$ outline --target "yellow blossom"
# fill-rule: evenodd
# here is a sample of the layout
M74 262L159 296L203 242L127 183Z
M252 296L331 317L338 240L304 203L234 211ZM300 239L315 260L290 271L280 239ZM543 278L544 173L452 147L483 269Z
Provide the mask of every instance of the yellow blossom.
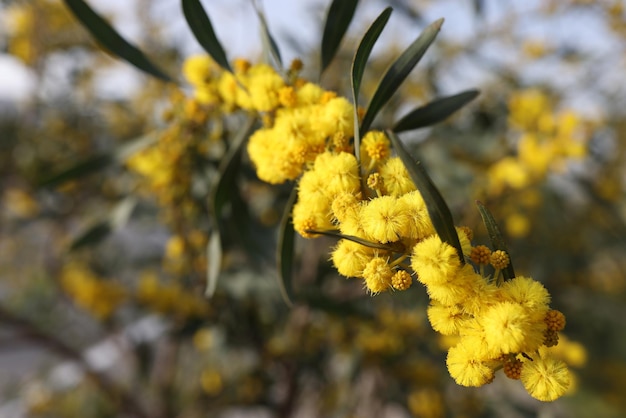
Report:
M434 330L444 335L458 335L459 330L468 318L460 305L451 305L453 306L444 305L436 301L432 301L428 308L427 313L429 321L433 329Z
M368 262L374 257L374 251L370 248L346 239L341 239L331 254L331 258L335 267L340 274L347 277L362 277L363 271Z
M534 351L542 344L544 338L543 334L546 329L545 323L541 322L534 322L532 316L528 313L526 308L517 303L503 302L494 305L482 312L478 319L484 330L485 339L491 352L494 353L494 358L500 354L515 353L526 351Z
M391 288L393 272L386 259L379 257L373 257L366 265L363 271L363 276L365 280L365 285L371 294L377 294L385 291Z
M364 159L364 164L368 164L368 160L373 163L377 163L383 161L388 158L390 151L390 143L385 133L378 131L370 131L365 134L361 143L361 153ZM366 161L365 157L369 157Z
M533 361L524 361L520 378L524 387L532 397L544 402L553 401L566 393L571 383L571 374L565 363L561 361L545 355L538 355L533 357Z
M379 169L380 175L382 176L386 192L388 195L399 197L415 190L415 186L409 175L403 162L397 157L393 157L385 160Z
M455 248L444 242L440 239L438 235L432 235L414 246L411 261L411 265L413 269L418 275L418 280L428 286L432 284L443 284L453 279L455 274L461 266L459 258Z
M458 344L449 350L446 361L449 373L456 383L463 386L476 387L489 383L494 379L494 369L487 363L476 358L475 353L471 346L465 340L461 340Z
M364 206L361 212L363 228L367 235L382 243L386 243L398 241L402 237L408 234L407 227L410 221L407 204L403 201L391 196L381 196L370 201Z

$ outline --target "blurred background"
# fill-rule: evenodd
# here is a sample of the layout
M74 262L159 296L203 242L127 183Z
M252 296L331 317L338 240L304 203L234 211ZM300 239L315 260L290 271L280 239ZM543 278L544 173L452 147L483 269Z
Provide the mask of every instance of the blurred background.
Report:
M242 121L235 115L212 115L192 99L193 89L184 83L181 67L185 58L202 51L184 20L179 1L89 1L90 5L123 35L182 84L178 86L152 78L102 51L61 0L0 0L0 418L8 417L511 417L620 417L626 415L626 225L626 150L624 116L626 105L626 12L620 0L501 1L362 0L335 61L318 80L321 33L330 1L267 0L260 3L286 63L297 57L305 63L302 75L349 98L351 61L361 36L386 6L394 7L390 23L377 43L365 73L361 97L369 99L386 68L434 19L446 18L440 34L420 64L376 120L374 126L386 128L418 104L475 87L481 95L443 124L401 135L423 162L450 206L457 224L473 228L475 245L489 242L474 201L481 200L499 221L517 272L543 282L552 295L552 307L565 313L567 321L560 354L577 376L572 393L550 404L530 399L520 383L498 375L493 383L481 388L458 387L445 370L446 341L431 330L426 317L427 295L418 283L407 291L369 297L360 282L339 277L328 261L333 239L296 240L295 306L290 309L281 299L275 268L276 230L292 185L270 186L258 180L245 154L233 180L233 196L219 222L223 235L220 276L214 296L206 299L207 247L215 225L209 200L230 138ZM258 19L249 0L204 3L230 61L242 56L256 63L263 58Z

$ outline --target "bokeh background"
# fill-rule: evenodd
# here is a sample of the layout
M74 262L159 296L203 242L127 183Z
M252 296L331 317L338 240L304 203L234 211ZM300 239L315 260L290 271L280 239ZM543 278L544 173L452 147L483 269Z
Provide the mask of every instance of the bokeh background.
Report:
M560 353L576 374L573 392L552 404L532 400L518 383L498 376L492 384L476 389L456 386L444 367L447 342L430 329L425 313L428 299L422 286L371 297L359 282L339 277L327 260L333 239L298 240L293 309L281 301L274 260L277 226L292 185L270 186L259 181L244 154L222 225L224 237L220 277L213 298L205 298L206 276L212 265L206 250L213 224L209 199L227 144L241 121L232 115L216 118L196 103L182 75L183 60L202 51L185 22L179 1L89 1L93 8L183 85L177 86L156 80L102 51L61 0L0 1L0 13L0 417L531 417L620 417L626 415L626 293L626 157L625 128L626 12L620 0L504 1L362 0L336 59L318 81L320 39L329 1L266 1L261 4L285 62L298 57L304 62L303 75L349 98L351 59L366 28L387 5L395 9L366 69L362 97L369 98L389 63L434 19L447 19L435 43L374 124L386 128L419 103L472 88L482 91L476 100L442 124L401 135L423 162L452 209L456 223L474 228L476 244L489 243L474 201L481 200L499 220L517 272L535 277L551 291L553 307L568 316ZM229 58L264 59L257 17L249 1L204 2Z

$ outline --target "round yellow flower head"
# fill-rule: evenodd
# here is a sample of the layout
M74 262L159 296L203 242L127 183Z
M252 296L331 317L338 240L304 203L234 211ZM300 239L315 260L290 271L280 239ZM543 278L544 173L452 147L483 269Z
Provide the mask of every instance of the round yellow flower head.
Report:
M406 204L409 222L406 227L406 231L404 235L408 238L415 240L420 240L435 233L434 225L433 226L424 201L419 191L411 191L399 197L398 200L404 204Z
M531 317L525 308L519 304L508 302L501 302L485 310L478 318L484 329L485 337L489 349L495 357L501 354L516 353L524 351L535 351L543 342L546 327L544 322L533 322Z
M204 54L197 54L199 55L194 55L186 59L183 64L182 72L187 81L196 87L202 86L206 84L210 81L211 73L215 65L210 57Z
M375 163L383 161L389 157L390 149L390 142L385 133L378 131L369 131L364 135L361 145L362 155L369 157L369 159Z
M571 374L565 363L560 361L546 355L542 352L539 356L534 356L532 361L528 361L524 362L521 373L520 378L525 388L532 397L541 401L547 402L556 400L566 392L570 386L572 379Z
M298 88L296 93L297 97L297 102L299 106L308 106L319 103L320 100L324 91L321 87L316 84L309 82L307 82L299 88Z
M365 284L369 292L373 295L386 291L391 287L393 272L386 259L379 257L374 257L368 262L363 271L363 277L365 280Z
M359 210L360 201L359 201L354 194L345 192L340 194L339 194L333 199L331 207L334 216L338 222L342 222L350 216L356 216Z
M448 336L454 335L458 335L460 329L468 318L460 305L451 305L453 306L444 305L436 301L432 301L427 310L427 315L430 323L433 329L441 334Z
M406 168L400 158L396 157L392 157L385 160L383 164L379 167L379 172L383 178L387 194L398 197L415 190L417 190L406 169Z
M280 104L279 93L285 85L284 81L280 75L270 66L266 64L258 64L249 69L247 75L247 88L250 95L251 104L254 109L261 112L271 111Z
M366 266L373 257L373 250L370 248L349 240L343 239L337 245L331 255L331 258L335 267L340 274L347 277L361 277Z
M363 229L367 235L382 243L386 243L398 241L403 236L407 236L408 232L407 228L410 221L407 204L398 199L391 196L381 196L370 201L364 206L361 212Z
M523 306L534 313L543 320L543 319L549 308L550 296L546 288L540 283L530 278L519 276L505 282L501 288L505 299L519 304Z
M331 199L340 194L345 193L357 193L360 189L360 179L359 175L358 164L354 155L343 152L337 154L329 152L325 152L318 155L313 166L313 170L319 174L324 184L325 194Z
M469 387L478 387L493 381L494 377L494 369L487 363L477 359L474 351L467 340L462 339L457 345L451 348L448 352L446 363L450 374L457 384Z
M461 266L459 258L455 248L444 242L440 239L438 235L432 235L415 245L411 259L411 266L418 275L418 280L427 286L431 284L441 284L446 283L452 279Z
M326 103L322 105L316 127L325 137L331 137L337 132L343 132L347 137L351 137L354 133L353 106L348 100L343 97L336 97L331 99Z

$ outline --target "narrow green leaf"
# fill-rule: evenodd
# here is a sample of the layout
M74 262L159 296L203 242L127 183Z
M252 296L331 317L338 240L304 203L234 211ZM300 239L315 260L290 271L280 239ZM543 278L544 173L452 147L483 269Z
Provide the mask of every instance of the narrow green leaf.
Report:
M235 184L241 161L241 154L243 150L243 145L250 134L256 122L256 118L250 116L237 133L227 153L222 160L219 169L220 174L214 187L210 200L213 213L212 214L215 224L214 232L211 235L207 248L208 265L207 274L207 285L204 296L211 297L217 286L217 282L221 268L222 249L220 231L222 212L226 203L230 201L232 197L232 191L236 189Z
M41 187L55 187L65 182L82 178L88 175L101 170L109 166L114 161L114 157L110 154L102 154L93 156L70 166L62 170L39 181L38 185Z
M351 73L352 92L355 106L358 104L358 96L361 82L366 65L374 45L385 26L389 18L392 11L392 7L387 7L377 18L368 29L360 43L353 59Z
M82 0L64 0L67 6L86 29L88 30L98 43L113 54L124 60L148 74L165 81L174 82L168 75L155 65L136 47L127 41L105 20L92 9L87 3Z
M333 0L329 8L327 15L322 38L321 49L321 61L320 74L324 72L335 56L339 48L341 42L353 18L358 0Z
M307 233L314 234L322 235L336 238L349 240L367 247L379 249L389 251L397 251L398 249L395 245L383 244L372 242L356 236L348 235L341 234L340 232L333 230L306 230Z
M293 187L282 216L279 229L277 254L278 282L279 287L282 298L289 307L293 307L293 288L292 284L293 278L293 264L294 250L295 232L291 217L291 213L297 197L297 188Z
M417 129L439 123L464 106L479 95L479 90L469 90L454 95L436 99L424 105L413 110L399 120L393 128L393 132L402 132Z
M94 245L100 242L110 234L112 230L111 224L109 220L104 220L96 223L91 226L84 231L75 238L71 243L69 249L73 251L86 246Z
M270 55L279 69L283 68L282 58L278 47L269 29L264 13L261 11L256 2L254 2L254 6L262 29L262 35L264 44Z
M506 252L509 256L509 265L502 272L505 280L509 280L514 278L515 274L510 255L507 248L503 237L493 215L480 201L476 201L477 206L482 219L487 230L494 250L500 250Z
M194 35L200 44L216 63L226 70L232 73L232 71L225 52L214 31L212 24L200 1L198 0L182 0L182 7L185 18Z
M396 60L390 67L382 78L371 100L361 123L361 133L366 132L369 128L375 117L380 110L387 102L396 91L411 71L417 64L433 41L438 33L443 23L443 19L439 19L427 27L420 35Z
M222 159L219 168L220 175L214 188L211 198L214 219L219 224L224 206L230 199L232 189L234 189L233 184L236 180L241 160L240 156L243 150L243 145L250 134L256 122L256 118L252 117L248 117L246 121L236 134L227 153Z
M392 131L386 131L396 152L404 164L411 178L424 199L429 215L437 233L442 240L455 248L462 264L464 263L464 258L461 245L458 236L449 207L423 167L420 162L415 160L406 149L398 137Z
M208 262L207 271L207 282L205 292L205 296L210 299L214 294L217 287L218 278L221 270L222 251L221 240L219 230L215 229L210 235L207 247L207 258Z
M94 223L77 236L70 244L69 249L71 251L87 246L94 245L100 242L115 230L119 230L125 226L130 218L138 200L133 196L127 196L120 201L109 213L107 218Z
M358 111L358 99L361 82L366 65L374 45L385 26L393 9L388 6L377 18L368 29L361 41L358 47L352 62L351 75L351 84L354 107L354 137L355 155L358 162L360 162L360 136L361 132L359 128Z

